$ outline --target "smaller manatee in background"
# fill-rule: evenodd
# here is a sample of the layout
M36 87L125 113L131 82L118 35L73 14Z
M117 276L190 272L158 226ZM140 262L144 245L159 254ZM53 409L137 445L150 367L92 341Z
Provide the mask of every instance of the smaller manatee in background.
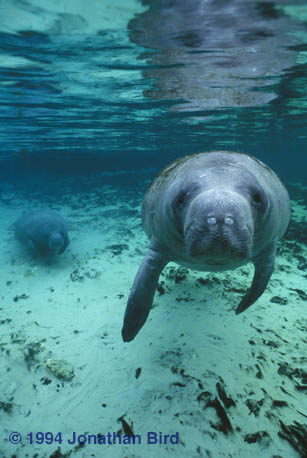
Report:
M70 242L67 228L67 224L63 218L55 212L49 209L33 211L24 211L17 221L11 226L15 233L17 239L24 244L30 249L41 255L45 255L62 254L66 249Z

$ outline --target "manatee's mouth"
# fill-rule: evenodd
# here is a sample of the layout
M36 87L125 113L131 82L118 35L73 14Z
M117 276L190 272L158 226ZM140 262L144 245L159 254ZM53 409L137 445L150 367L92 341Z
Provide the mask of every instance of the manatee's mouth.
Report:
M210 265L221 266L229 264L229 262L242 262L251 257L252 238L250 233L247 230L243 235L242 232L238 238L233 235L231 239L227 239L220 240L210 235L212 234L205 234L200 238L194 238L192 230L190 235L189 232L185 240L187 253L194 258L201 258L206 264Z
M206 264L210 266L224 266L228 264L228 260L223 259L216 259L206 258Z
M212 190L201 194L194 199L189 208L186 215L184 227L184 236L186 251L190 257L197 258L208 265L217 266L226 266L234 263L241 264L251 257L253 244L253 221L251 212L248 204L245 198L233 192Z
M207 260L205 260L205 264L211 268L211 266L213 271L215 267L215 269L218 268L220 268L227 267L229 264L229 262L216 262L218 261L214 262L210 262Z
M226 226L217 230L200 223L199 220L195 220L192 224L188 226L187 230L184 235L186 251L188 255L194 258L202 259L206 264L214 266L224 266L231 263L241 263L250 258L252 253L253 239L253 229L245 222L239 225Z

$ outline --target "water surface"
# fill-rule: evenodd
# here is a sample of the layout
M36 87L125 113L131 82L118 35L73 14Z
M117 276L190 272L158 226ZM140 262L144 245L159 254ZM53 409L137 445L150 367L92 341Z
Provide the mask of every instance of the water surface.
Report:
M223 148L250 153L264 160L285 176L300 177L305 164L306 136L306 15L303 2L231 2L177 1L128 2L124 4L100 3L93 0L85 5L80 2L66 2L62 6L47 2L1 2L2 18L0 22L1 41L0 72L1 129L0 133L2 170L13 172L27 168L74 172L157 168L183 154Z

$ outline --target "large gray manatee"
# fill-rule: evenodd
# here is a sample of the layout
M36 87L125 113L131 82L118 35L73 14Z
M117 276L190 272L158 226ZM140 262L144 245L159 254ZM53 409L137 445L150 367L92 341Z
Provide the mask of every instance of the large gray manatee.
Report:
M49 209L43 209L45 210L31 211L24 211L17 221L13 224L12 228L15 232L16 238L30 249L41 255L46 255L59 254L63 253L69 244L69 239L67 227L65 220L57 213Z
M146 192L143 202L142 211L143 226L151 242L147 253L136 276L127 304L122 332L123 341L132 341L147 319L153 300L160 273L169 261L173 261L183 266L200 271L217 272L234 269L252 261L255 268L252 285L236 309L237 314L243 312L257 300L265 290L274 268L277 242L283 235L288 225L290 213L290 203L287 191L275 173L260 161L250 156L234 152L218 151L196 154L178 159L160 172Z

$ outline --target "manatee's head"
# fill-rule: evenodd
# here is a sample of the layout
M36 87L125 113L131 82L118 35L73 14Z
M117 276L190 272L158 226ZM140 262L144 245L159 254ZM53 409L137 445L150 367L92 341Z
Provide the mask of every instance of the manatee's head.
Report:
M57 231L53 232L49 235L48 244L49 249L51 253L56 254L62 254L65 248L65 241L63 235L59 232L55 232Z
M179 229L184 240L186 254L217 270L226 270L228 266L241 265L251 259L255 237L255 230L261 219L266 207L265 197L259 187L244 186L234 187L219 182L218 185L208 186L190 185L186 186L184 191L178 194L174 204L174 212Z

